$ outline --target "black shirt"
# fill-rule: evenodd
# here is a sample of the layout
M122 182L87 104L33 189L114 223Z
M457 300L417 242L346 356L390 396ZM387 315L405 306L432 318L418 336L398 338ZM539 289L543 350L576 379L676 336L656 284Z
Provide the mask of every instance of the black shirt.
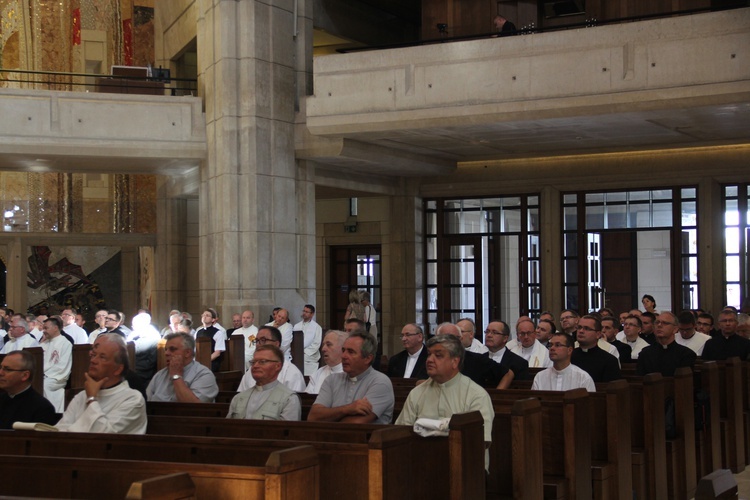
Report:
M11 398L7 393L0 394L0 429L12 429L13 422L39 422L54 425L58 422L59 418L52 404L46 399L40 395L31 387Z
M586 350L580 347L574 349L571 358L571 363L587 372L596 383L601 383L613 381L621 378L620 369L616 358L596 345Z
M701 356L705 360L725 360L731 357L737 356L742 360L750 359L750 340L733 333L728 337L721 335L713 337L706 342Z
M470 378L476 383L482 387L495 388L499 385L501 379L508 372L507 368L495 362L485 355L472 352L466 350L463 367L461 373Z
M664 376L673 376L677 368L682 367L693 367L697 356L694 351L673 341L665 347L658 343L644 348L639 354L637 364L636 373L641 376L650 373L660 373Z

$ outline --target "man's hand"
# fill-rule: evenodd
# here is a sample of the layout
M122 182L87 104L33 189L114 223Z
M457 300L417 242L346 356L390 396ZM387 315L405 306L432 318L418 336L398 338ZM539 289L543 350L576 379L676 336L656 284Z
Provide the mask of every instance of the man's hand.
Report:
M367 416L371 414L373 409L371 403L365 398L353 401L349 406L350 408L350 414L355 415Z
M86 395L90 398L95 397L99 394L98 393L104 384L108 381L108 376L98 381L94 380L88 373L84 373L85 378L84 387Z
M183 366L182 359L174 355L169 361L168 366L168 372L170 376L174 375L178 375L183 376L183 371L184 367Z

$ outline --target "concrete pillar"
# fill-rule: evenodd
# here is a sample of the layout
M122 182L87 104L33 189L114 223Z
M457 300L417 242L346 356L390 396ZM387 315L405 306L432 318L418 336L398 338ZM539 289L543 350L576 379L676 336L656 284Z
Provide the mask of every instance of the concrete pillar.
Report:
M544 186L541 191L540 201L541 219L540 235L541 249L541 304L542 310L548 310L557 315L564 307L563 291L562 240L562 234L561 195L558 189L548 186Z
M27 276L28 268L26 252L26 246L20 237L14 238L7 244L6 281L6 298L8 306L23 313L27 309L28 299Z
M290 317L295 319L304 302L314 299L314 225L305 214L314 214L314 192L307 166L296 164L294 154L294 128L296 99L300 71L305 72L310 63L302 61L298 64L298 43L311 44L311 32L295 37L295 0L248 1L220 0L198 0L197 6L198 87L205 100L208 159L201 165L199 196L199 271L201 307L215 306L225 323L230 314L251 307L259 318L265 318L275 304L290 309ZM297 28L305 28L308 23L302 22Z

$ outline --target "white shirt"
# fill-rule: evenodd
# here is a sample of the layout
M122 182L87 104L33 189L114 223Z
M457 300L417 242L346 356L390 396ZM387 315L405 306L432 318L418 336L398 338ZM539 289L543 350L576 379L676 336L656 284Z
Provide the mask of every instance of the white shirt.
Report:
M305 386L304 377L298 368L289 360L285 360L281 370L277 378L280 382L291 390L297 392L305 392ZM239 386L238 393L249 389L255 386L256 382L252 375L250 370L248 370L243 377Z
M56 426L60 431L132 434L145 434L147 425L146 406L145 400L140 392L129 387L127 381L123 380L117 386L100 390L94 402L86 405L87 396L84 390L79 392L70 403L61 420Z
M255 325L251 325L248 327L241 327L235 330L231 335L242 335L245 339L244 351L245 365L245 371L249 370L249 363L253 357L256 345L255 344L255 338L257 337L258 329Z
M533 345L529 348L524 348L521 343L517 343L515 347L511 351L527 360L530 368L542 367L544 368L552 366L548 349L542 345L536 338Z
M425 348L423 343L422 346L416 353L412 354L407 353L407 362L405 368L404 374L403 378L410 378L412 374L413 370L417 363L419 356L424 348Z
M281 350L284 354L286 359L291 361L292 357L290 346L293 338L293 326L288 321L282 325L277 327L282 335L282 341L280 347ZM275 326L273 322L269 322L264 326Z
M684 339L679 332L675 335L675 340L678 344L689 348L695 352L697 356L701 356L702 354L705 343L711 338L710 336L700 332L696 331L694 335L688 339Z
M13 351L20 350L27 347L38 347L39 343L37 341L34 337L27 333L17 338L12 338L6 342L0 351L0 353L5 354Z
M475 338L474 339L473 337L471 345L465 350L472 352L480 354L482 354L489 351L489 349Z
M333 373L342 373L343 371L342 363L332 366L325 365L321 367L310 377L309 382L304 392L311 394L318 394L323 383L326 378Z
M322 329L318 323L313 320L306 322L300 322L293 326L293 331L302 331L304 338L304 371L305 375L312 375L319 367L320 351L319 351L322 339Z
M40 345L44 352L44 397L50 401L55 408L57 413L62 413L64 410L65 386L70 375L72 364L72 352L73 346L68 339L59 334L58 336L48 341L41 342Z
M501 363L503 356L507 350L507 346L506 346L494 353L488 350L490 359L498 363Z
M537 374L534 378L532 386L532 390L544 390L563 391L578 388L584 388L589 392L595 392L596 390L594 382L590 375L583 370L570 363L567 367L560 371L551 366Z
M63 327L63 331L72 337L76 345L77 344L89 344L89 337L85 330L74 323Z
M623 342L631 348L631 359L634 360L638 358L640 351L649 346L649 343L644 340L639 336L635 342L631 342L626 339Z
M28 333L31 335L39 342L41 341L43 334L44 333L40 330L41 329L35 328Z
M107 328L105 327L101 327L103 328L96 329L92 331L89 335L89 343L92 344L94 343L98 336L102 334L107 332Z

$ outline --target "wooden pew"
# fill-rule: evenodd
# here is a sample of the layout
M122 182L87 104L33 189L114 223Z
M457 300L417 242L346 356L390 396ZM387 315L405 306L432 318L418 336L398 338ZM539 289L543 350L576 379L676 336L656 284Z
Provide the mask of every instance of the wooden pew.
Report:
M245 372L239 371L229 371L225 372L217 372L214 374L220 391L236 393L243 376Z
M588 425L591 430L592 458L592 467L594 498L599 499L611 498L632 499L633 488L631 455L632 443L630 426L622 424L632 419L629 388L626 380L617 380L606 384L597 384L597 392L589 394L592 413Z
M694 406L693 371L689 368L683 367L677 369L674 377L665 377L665 397L673 402L674 406L675 426L676 437L666 440L667 467L668 473L668 498L674 499L693 498L697 481L696 464Z
M401 496L407 484L417 488L414 498L439 498L449 491L463 491L462 495L452 498L483 498L485 489L484 468L483 420L477 411L468 414L454 415L450 423L450 435L446 438L420 438L414 435L398 449L386 448L369 452L377 462L386 464L390 461L397 461L402 474L377 474L383 467L370 467L370 492L378 491L389 492L394 497ZM378 443L370 443L376 431L387 429L405 429L411 437L413 433L409 427L356 424L309 422L282 422L191 417L176 418L165 416L149 417L148 433L189 436L207 436L268 439L275 440L298 440L310 442L335 442L349 444L371 444L371 448ZM407 463L403 464L404 457L408 458Z
M543 420L541 402L535 398L527 398L508 403L507 411L499 404L495 405L496 413L493 423L492 442L490 449L490 468L487 483L487 498L509 498L534 500L543 498L543 472L541 467L543 451L542 444Z
M226 418L229 410L229 403L193 403L171 402L164 402L148 401L146 407L148 417L157 416L188 417L207 417Z
M202 364L210 370L211 368L211 356L212 352L211 347L211 339L204 337L196 339L195 355L195 359L198 363Z
M292 363L299 369L301 373L305 374L304 365L304 332L297 330L299 331L293 331L293 335L292 340L290 347L291 354L292 358Z
M630 421L632 444L633 485L636 493L636 498L648 498L654 500L667 499L666 435L665 437L665 402L664 381L661 374L654 373L641 377L636 376L627 377L631 400L632 417Z
M502 401L513 401L531 396L540 399L542 407L542 422L543 428L542 439L543 449L542 466L544 477L544 498L569 498L593 498L592 485L591 435L588 425L581 425L589 421L591 410L589 396L585 389L577 389L569 391L544 391L502 390L488 389L494 405L502 404Z
M716 361L704 361L695 365L696 369L694 373L695 386L699 388L701 392L709 398L706 414L702 417L706 425L696 432L696 458L697 478L699 479L721 468L722 462L720 420L720 392L718 366Z
M269 455L265 465L258 467L167 462L118 460L67 457L0 455L0 465L7 475L0 488L0 493L6 496L76 498L124 498L133 482L164 475L184 472L189 473L195 485L197 497L245 500L250 499L317 499L319 470L317 454L311 445L276 451ZM28 476L31 470L43 471L44 481L36 481Z
M745 452L744 448L745 440L744 435L742 377L741 361L735 357L722 362L718 362L719 372L719 385L721 389L720 396L720 421L723 467L731 470L735 474L743 471L745 467Z
M196 497L195 485L188 473L176 473L156 477L132 483L126 495L126 500L194 500Z
M743 419L745 443L745 464L750 466L750 361L741 361L742 371L743 397Z

